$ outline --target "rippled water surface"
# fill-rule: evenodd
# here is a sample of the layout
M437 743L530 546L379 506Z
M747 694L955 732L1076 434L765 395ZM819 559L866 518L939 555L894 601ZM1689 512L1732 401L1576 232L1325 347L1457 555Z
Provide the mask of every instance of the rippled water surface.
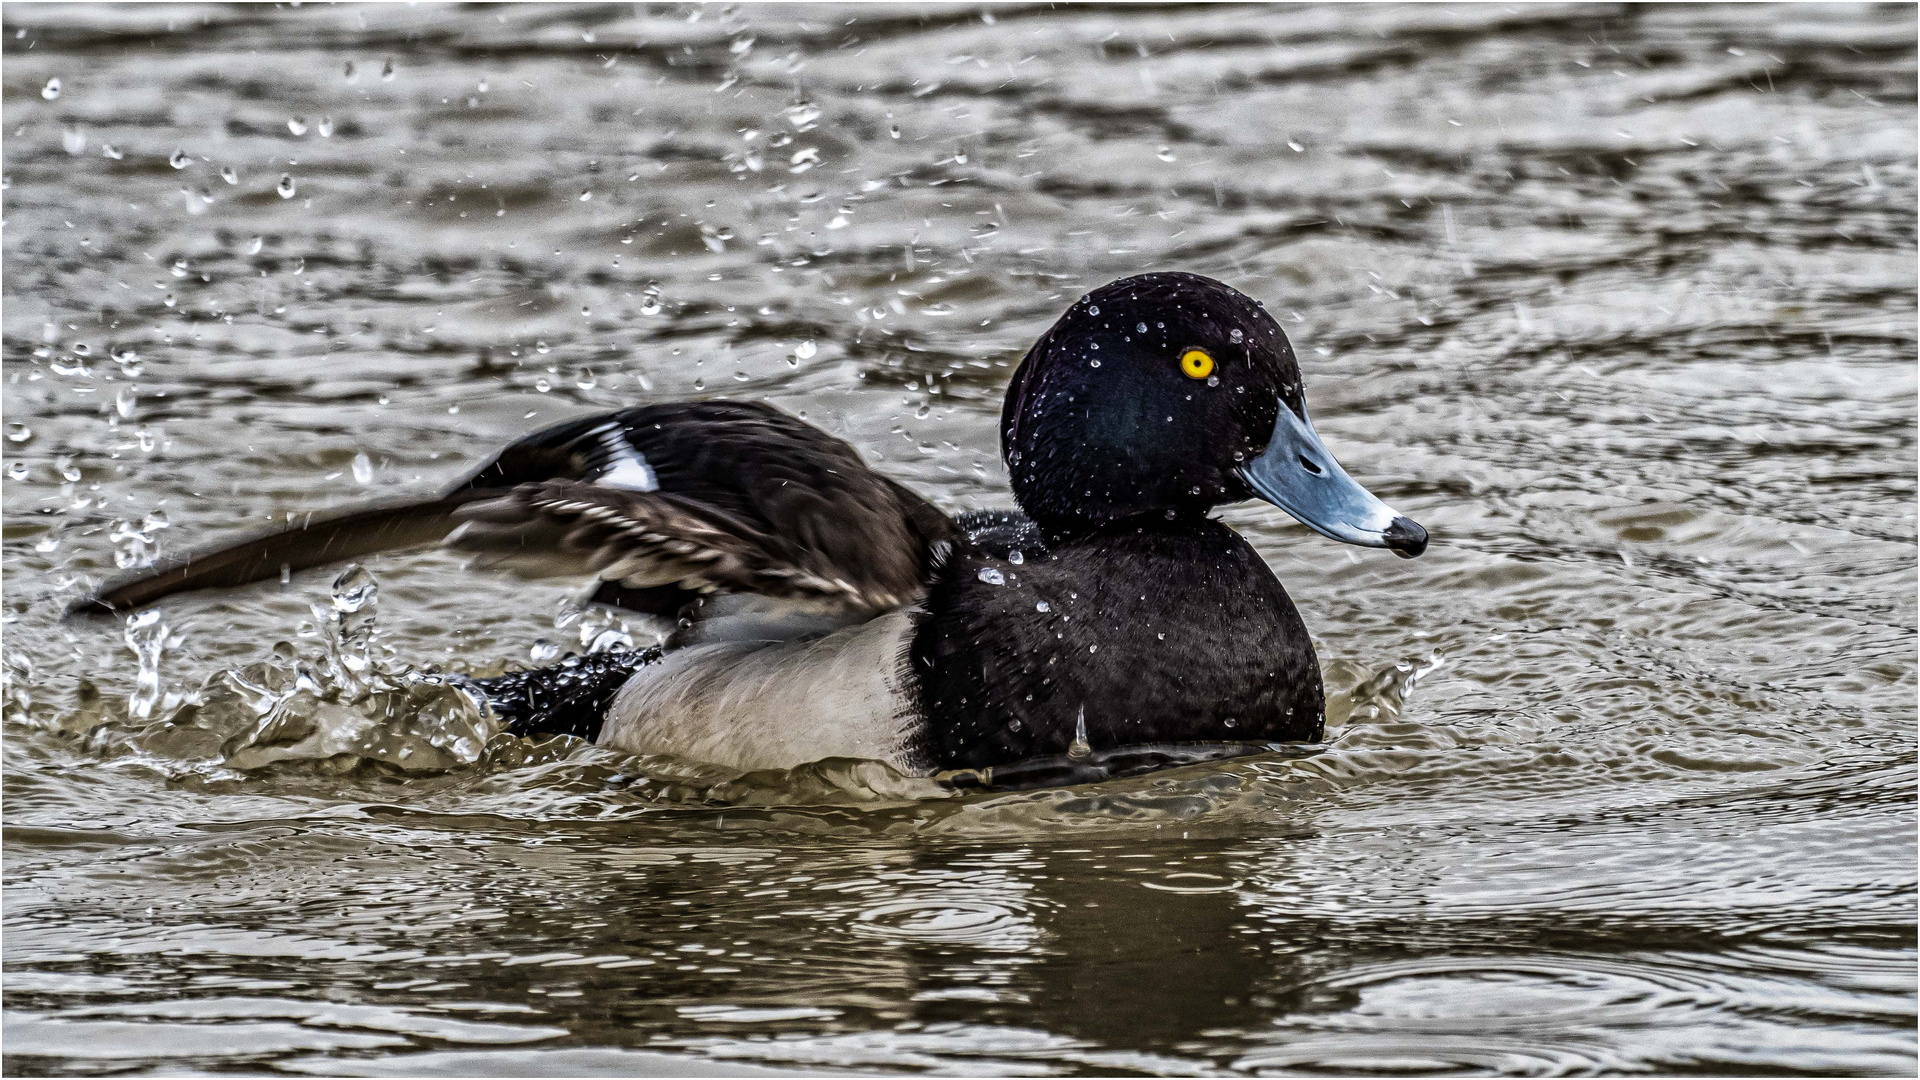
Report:
M11 1073L229 1069L332 1073L845 1070L1048 1073L1758 1071L1911 1074L1915 1067L1915 15L1912 7L912 8L600 6L7 7L5 11L5 1069ZM467 574L445 554L384 557L329 606L330 574L166 604L157 623L60 623L58 610L89 581L194 542L368 497L431 492L518 432L591 409L691 395L768 398L854 441L874 464L954 510L1009 505L995 423L1010 364L1068 302L1096 284L1153 267L1205 271L1265 300L1299 347L1318 426L1352 472L1435 534L1417 562L1327 544L1266 506L1228 511L1281 575L1314 631L1333 698L1326 746L1075 788L952 797L855 762L751 778L500 736L466 698L406 678L408 667L491 672L644 629L566 611L567 586Z

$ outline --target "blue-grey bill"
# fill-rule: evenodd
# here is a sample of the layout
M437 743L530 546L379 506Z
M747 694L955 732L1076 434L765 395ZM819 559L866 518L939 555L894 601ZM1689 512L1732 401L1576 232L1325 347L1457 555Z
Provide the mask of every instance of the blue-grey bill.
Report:
M1282 508L1307 527L1334 540L1361 546L1388 548L1404 558L1416 557L1426 549L1428 538L1424 528L1388 506L1350 477L1332 456L1306 417L1297 415L1283 403L1268 449L1240 470L1242 478L1259 497Z

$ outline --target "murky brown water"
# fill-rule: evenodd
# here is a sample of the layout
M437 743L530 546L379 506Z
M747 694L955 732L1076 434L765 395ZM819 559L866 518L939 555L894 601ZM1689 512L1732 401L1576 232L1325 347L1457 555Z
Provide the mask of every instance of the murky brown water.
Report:
M503 7L6 8L5 15L5 1071L645 1072L757 1067L1043 1073L1760 1071L1909 1074L1915 1069L1915 16L1912 8L1015 8ZM738 781L586 749L485 742L484 719L441 697L320 709L314 742L268 737L302 660L329 684L310 604L327 602L329 577L174 603L132 637L160 660L152 689L116 625L58 623L61 602L123 561L373 494L431 491L516 433L584 410L694 393L767 397L853 439L881 467L954 509L1008 504L994 423L1009 364L1074 295L1149 267L1205 271L1268 301L1300 348L1317 423L1353 474L1434 530L1434 549L1412 563L1327 544L1264 506L1229 513L1275 566L1317 635L1337 721L1321 754L1217 764L1092 787L938 800L854 766ZM462 574L450 556L380 560L374 661L494 671L610 629L562 614L565 589ZM399 768L336 753L360 724Z

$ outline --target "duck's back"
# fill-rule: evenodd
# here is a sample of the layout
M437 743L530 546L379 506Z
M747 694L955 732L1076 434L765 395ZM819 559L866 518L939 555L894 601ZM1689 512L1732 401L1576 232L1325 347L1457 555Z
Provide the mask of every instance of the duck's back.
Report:
M1094 751L1149 743L1316 740L1323 729L1323 693L1319 671L1304 624L1277 579L1243 538L1217 521L1136 519L1038 552L1022 550L1018 563L980 545L956 552L930 594L912 645L913 680L924 722L925 757L939 769L980 768L1068 752L1084 720L1085 742Z

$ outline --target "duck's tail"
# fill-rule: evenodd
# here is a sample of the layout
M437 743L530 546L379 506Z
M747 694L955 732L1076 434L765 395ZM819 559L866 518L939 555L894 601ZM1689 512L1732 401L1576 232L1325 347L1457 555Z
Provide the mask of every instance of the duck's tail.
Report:
M485 697L496 715L506 722L509 734L524 737L574 736L592 741L598 737L607 712L621 687L635 670L659 659L663 652L658 646L637 650L613 650L582 656L571 656L550 667L519 672L488 679L471 680L468 685Z
M67 615L117 613L143 607L175 593L206 588L234 587L319 565L353 559L377 552L423 546L439 542L459 524L452 511L484 494L465 489L433 501L375 505L328 517L319 517L230 544L191 553L109 583L70 606Z

